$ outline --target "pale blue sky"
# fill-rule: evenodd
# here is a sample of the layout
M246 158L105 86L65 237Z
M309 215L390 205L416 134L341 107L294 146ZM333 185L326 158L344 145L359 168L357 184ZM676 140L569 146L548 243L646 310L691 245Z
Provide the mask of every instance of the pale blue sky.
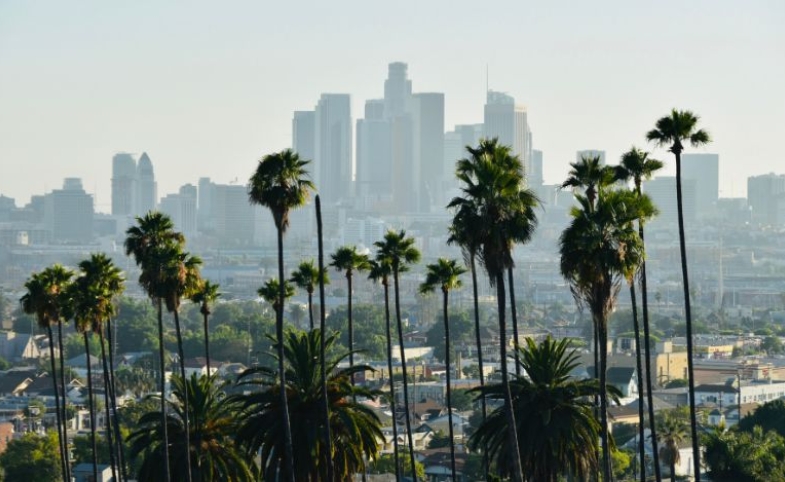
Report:
M415 91L440 91L446 93L446 125L481 122L487 64L491 88L508 92L528 107L535 147L544 151L546 182L561 182L577 149L605 149L612 161L633 144L645 146L643 134L672 107L694 110L716 140L705 152L720 153L720 195L745 195L747 175L785 171L780 139L785 135L785 1L595 1L532 2L510 1L339 1L327 2L191 1L79 2L2 0L0 4L0 192L25 204L31 195L60 187L63 177L82 177L87 191L97 194L98 209L108 210L112 156L116 151L148 152L155 166L160 196L205 175L219 182L246 181L260 156L290 146L292 111L313 108L321 92L347 92L353 95L353 114L356 119L366 98L381 97L389 61L407 61Z

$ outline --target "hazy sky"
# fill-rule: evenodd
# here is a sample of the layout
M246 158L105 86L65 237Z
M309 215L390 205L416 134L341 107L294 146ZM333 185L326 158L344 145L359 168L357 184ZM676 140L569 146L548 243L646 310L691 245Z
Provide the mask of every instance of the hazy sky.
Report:
M96 194L98 210L109 211L111 159L115 152L148 152L154 164L161 196L205 175L219 182L246 181L260 156L290 146L292 111L313 108L321 92L350 92L356 120L366 99L381 97L389 61L407 61L414 91L440 91L446 94L446 125L481 122L488 65L491 89L506 91L528 107L535 147L544 151L546 183L561 182L578 149L605 149L613 162L632 145L645 146L644 133L672 107L694 110L716 141L702 152L720 153L720 196L744 196L747 175L785 171L781 142L785 130L785 1L766 1L564 1L560 2L486 1L238 1L136 1L132 2L0 0L0 192L23 205L30 197L61 186L63 177L82 177L87 191ZM659 152L672 169L673 160Z

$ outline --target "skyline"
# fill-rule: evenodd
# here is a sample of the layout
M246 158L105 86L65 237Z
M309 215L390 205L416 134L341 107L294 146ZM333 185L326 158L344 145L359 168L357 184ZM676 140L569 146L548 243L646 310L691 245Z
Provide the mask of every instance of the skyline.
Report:
M188 9L148 3L110 7L93 1L76 7L54 3L0 3L0 71L13 73L0 77L0 192L24 206L30 196L59 188L64 177L81 177L86 191L96 196L96 210L109 211L112 156L119 152L148 153L155 165L160 197L205 175L217 182L246 182L260 156L292 146L291 128L294 111L313 109L322 93L350 93L353 122L362 117L364 101L381 97L388 62L407 62L414 91L445 93L445 131L459 124L482 123L486 87L509 94L528 109L534 149L543 151L545 183L561 183L578 149L605 149L610 165L634 143L666 162L665 176L674 173L672 156L645 143L644 133L673 107L695 111L715 140L706 148L687 152L720 154L720 197L746 196L746 177L785 170L778 158L776 139L785 129L785 54L785 34L777 28L785 18L785 4L763 1L751 2L742 9L730 1L638 6L612 1L599 8L572 2L569 6L531 5L499 2L494 10L475 11L468 2L418 4L406 1L386 10L359 2L343 2L339 8L318 4L261 6L243 2L228 10L202 2ZM499 25L493 29L474 29L489 22Z

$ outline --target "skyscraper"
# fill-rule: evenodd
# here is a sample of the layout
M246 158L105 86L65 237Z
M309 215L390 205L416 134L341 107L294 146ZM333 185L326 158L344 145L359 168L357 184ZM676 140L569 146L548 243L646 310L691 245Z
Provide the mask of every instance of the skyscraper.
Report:
M137 177L137 171L136 162L132 155L127 153L119 153L113 156L112 165L112 215L131 216L136 215Z
M160 210L170 216L175 226L175 229L181 232L187 237L195 235L197 227L197 189L195 185L187 184L180 188L178 194L169 194L161 199L160 206Z
M293 137L292 149L298 154L301 159L313 161L315 157L315 111L295 111L292 123L292 139Z
M138 215L143 215L148 212L157 208L157 184L155 180L153 165L147 153L144 151L139 160L137 168L137 187L138 191L137 202L135 213Z
M313 177L316 181L317 189L321 196L323 203L330 205L352 197L353 166L352 149L352 128L350 98L349 94L322 94L315 110L315 148L313 168Z
M93 197L83 190L81 179L75 178L65 178L62 189L53 191L45 195L44 204L44 225L52 232L52 239L54 243L87 243L93 239L93 224L94 210Z
M785 224L785 175L770 173L768 174L749 177L747 183L748 203L751 210L751 220L756 223L767 225L772 225Z
M519 157L524 167L524 173L531 173L531 133L528 123L527 111L524 105L516 105L514 97L504 93L488 90L484 111L484 138L498 138L500 143L512 147L512 153Z
M694 180L696 185L696 207L698 215L703 216L713 214L719 197L719 183L718 179L719 163L719 154L693 153L684 153L681 158L682 178Z
M672 176L659 176L643 184L643 189L649 196L659 211L659 215L654 218L652 222L655 226L676 228L677 224L677 213L678 209L676 191L676 178ZM694 221L696 213L696 188L695 181L684 179L682 183L682 193L683 197L682 204L683 213L685 222Z
M416 189L417 211L428 212L433 205L443 206L445 202L443 191L444 174L442 161L444 156L444 93L417 93L412 96L411 109L414 129L413 148L413 174L412 184Z
M532 157L531 170L528 175L529 182L531 186L536 187L542 186L544 182L543 169L543 152L540 150L532 150Z
M361 207L368 209L381 209L383 204L389 204L392 200L392 166L391 125L389 120L384 117L384 100L380 99L366 100L365 111L365 119L357 119L357 149L356 193L359 199Z

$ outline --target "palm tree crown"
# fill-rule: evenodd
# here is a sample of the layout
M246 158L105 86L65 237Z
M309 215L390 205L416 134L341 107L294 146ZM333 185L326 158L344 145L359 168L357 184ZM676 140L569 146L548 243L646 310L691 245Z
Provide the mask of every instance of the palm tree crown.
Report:
M651 179L654 173L663 168L663 162L655 159L649 158L649 153L633 146L630 150L622 155L619 165L615 166L615 176L616 180L623 181L633 180L636 193L641 194L642 181Z
M288 214L290 209L300 207L307 202L310 191L315 189L314 184L307 178L308 174L305 168L310 161L300 159L298 155L289 148L283 151L265 156L259 163L249 182L249 198L252 203L261 205L270 209L277 229L285 232L289 224Z
M257 290L257 294L272 306L277 313L280 310L282 303L280 299L280 285L277 279L271 278L265 282L265 284ZM284 299L292 298L295 294L295 288L288 280L284 280Z
M614 169L602 165L600 156L582 156L580 161L570 164L571 168L567 178L560 187L563 189L568 188L581 188L585 189L585 195L589 202L589 205L593 208L599 190L613 183L614 181Z
M466 273L466 269L453 259L438 258L437 263L427 265L426 270L426 278L420 287L421 293L431 293L437 288L444 292L459 288L463 285L459 275Z
M296 286L302 289L309 294L313 294L316 286L320 281L320 277L325 284L329 284L329 276L326 270L322 270L321 275L313 260L310 260L301 262L296 270L291 273L290 281Z
M690 111L685 110L681 111L672 108L671 115L660 118L655 125L655 129L650 130L646 135L647 140L661 146L669 145L669 151L677 155L679 155L683 149L683 142L689 142L694 148L711 142L711 138L708 132L702 129L695 129L700 118Z

